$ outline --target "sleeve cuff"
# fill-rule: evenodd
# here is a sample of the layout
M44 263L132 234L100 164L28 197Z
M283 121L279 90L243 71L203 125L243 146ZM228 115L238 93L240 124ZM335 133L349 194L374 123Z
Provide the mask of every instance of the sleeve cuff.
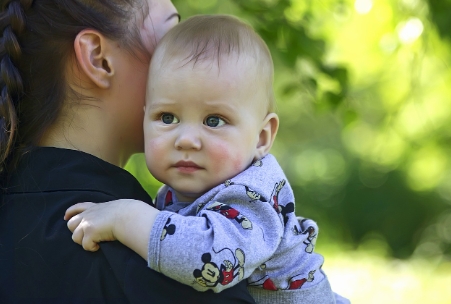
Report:
M160 246L162 235L165 231L165 227L169 218L174 213L166 211L161 211L157 216L151 231L150 236L148 248L148 266L152 269L156 271L161 272L159 267L160 263L160 250L161 252Z

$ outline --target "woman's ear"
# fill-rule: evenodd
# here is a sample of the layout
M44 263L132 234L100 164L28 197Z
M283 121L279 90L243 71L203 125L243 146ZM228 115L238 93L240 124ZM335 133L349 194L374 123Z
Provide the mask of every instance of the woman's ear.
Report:
M114 74L111 57L108 51L108 47L109 41L101 34L95 30L85 29L78 33L74 42L74 51L79 65L82 70L91 81L100 88L104 89L109 88L111 82L111 78Z
M276 113L269 113L263 121L261 130L259 136L259 140L257 144L254 160L260 159L269 153L275 139L278 130L279 124L279 119Z

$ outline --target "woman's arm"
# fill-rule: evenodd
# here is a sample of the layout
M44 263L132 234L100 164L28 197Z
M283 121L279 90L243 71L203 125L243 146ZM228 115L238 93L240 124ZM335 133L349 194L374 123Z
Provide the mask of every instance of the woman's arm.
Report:
M67 209L64 219L68 221L68 228L73 232L72 239L86 250L91 251L98 251L100 242L117 240L137 253L147 261L148 259L148 245L150 232L157 216L160 211L141 201L130 199L121 199L104 203L92 203L88 202L76 204Z

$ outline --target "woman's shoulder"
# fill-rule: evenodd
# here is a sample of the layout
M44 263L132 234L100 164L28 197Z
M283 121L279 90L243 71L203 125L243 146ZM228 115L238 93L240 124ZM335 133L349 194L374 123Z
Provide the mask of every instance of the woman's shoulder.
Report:
M26 194L40 193L42 195L53 192L76 192L89 194L98 192L104 194L112 199L125 198L132 198L150 202L150 198L147 193L133 175L125 170L92 155L80 151L65 149L46 147L42 147L34 149L23 156L15 171L10 175L5 184L4 193L10 195L17 193Z

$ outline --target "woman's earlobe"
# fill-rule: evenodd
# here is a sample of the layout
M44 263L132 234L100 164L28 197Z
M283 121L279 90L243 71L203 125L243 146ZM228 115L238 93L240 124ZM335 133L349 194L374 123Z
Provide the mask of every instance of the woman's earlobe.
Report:
M108 53L108 43L105 37L95 30L86 29L80 32L76 37L74 41L74 50L78 64L86 76L88 78L101 89L106 89L110 87L111 82L111 78L114 74L114 71L111 60Z
M268 154L273 144L278 130L279 124L279 119L277 113L269 113L263 121L261 130L259 135L259 139L257 144L256 151L255 159L259 159L263 157Z

